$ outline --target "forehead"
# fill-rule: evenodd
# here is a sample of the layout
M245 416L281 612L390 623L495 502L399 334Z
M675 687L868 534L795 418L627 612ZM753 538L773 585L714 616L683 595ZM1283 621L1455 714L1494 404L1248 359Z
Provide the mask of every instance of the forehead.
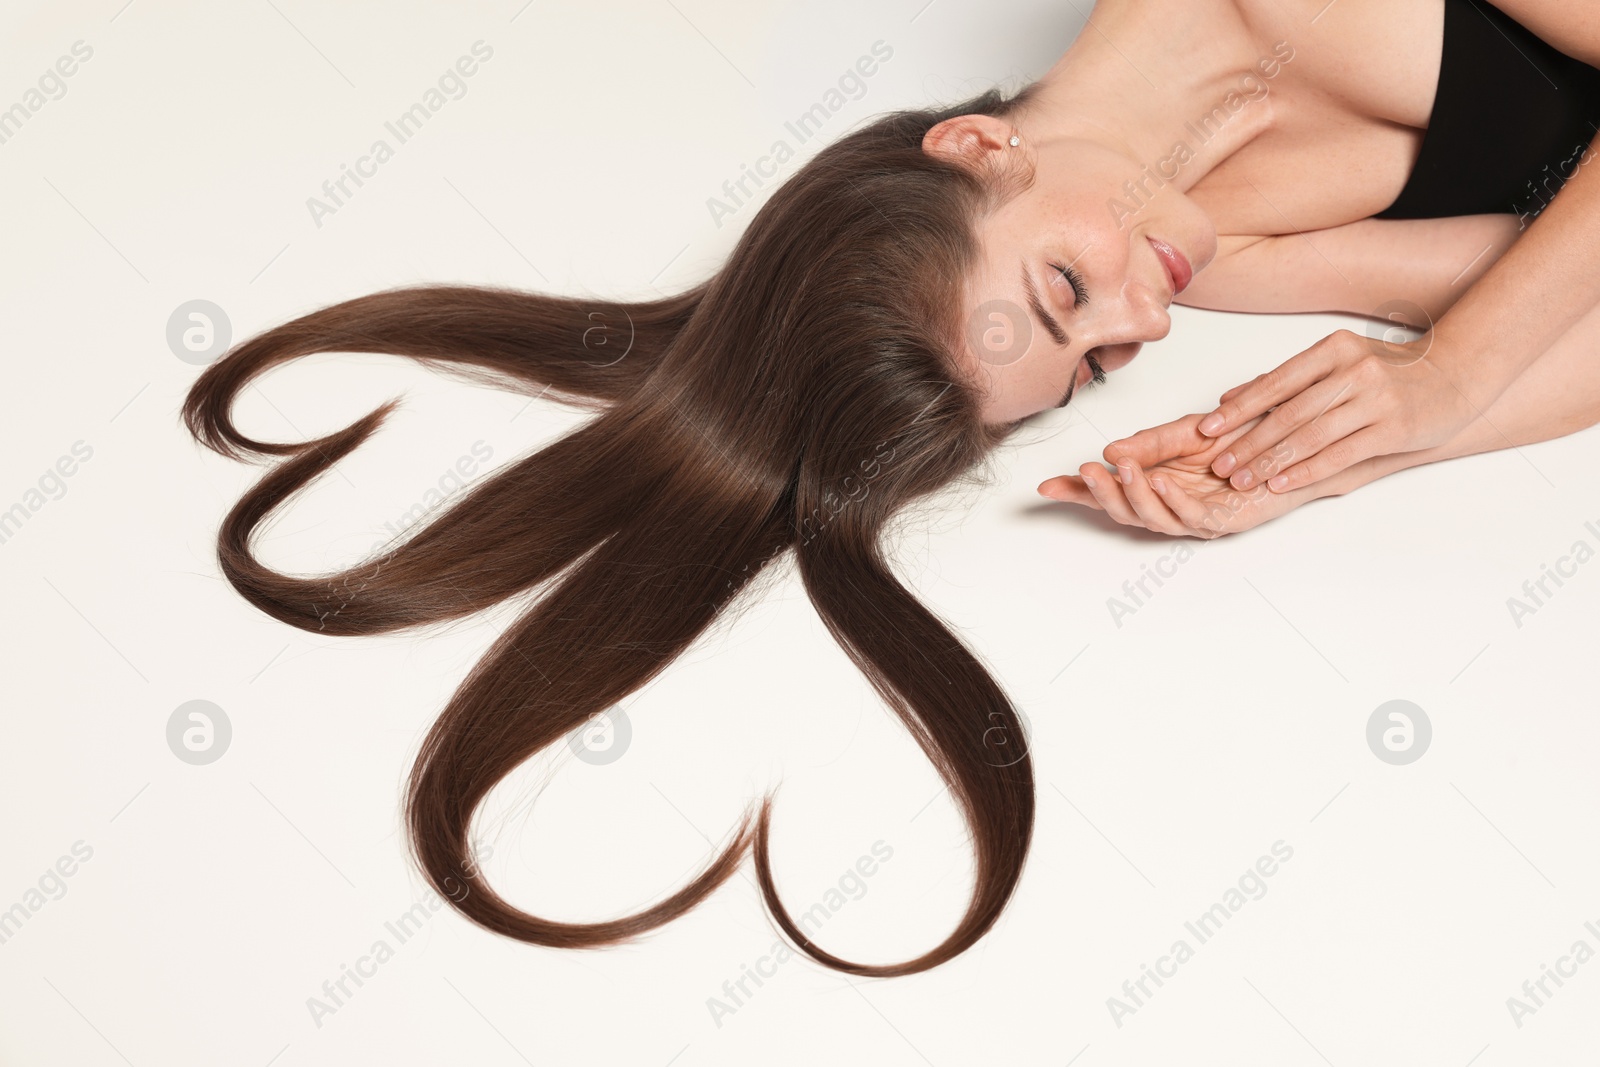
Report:
M1015 242L988 241L963 286L964 303L960 311L960 357L983 397L984 416L990 421L1011 421L1055 403L1068 382L1057 382L1058 356L1072 343L1056 316L1051 314L1052 302L1043 287L1051 283L1040 273L1029 266ZM1027 413L1019 410L1024 393L1030 398Z

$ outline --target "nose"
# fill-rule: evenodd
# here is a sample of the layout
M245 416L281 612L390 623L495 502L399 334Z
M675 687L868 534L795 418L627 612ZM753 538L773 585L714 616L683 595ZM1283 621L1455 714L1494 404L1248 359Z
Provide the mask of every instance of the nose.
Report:
M1130 286L1125 304L1114 312L1109 310L1101 330L1088 339L1103 367L1111 369L1107 359L1117 349L1130 348L1130 354L1123 360L1124 364L1142 343L1164 339L1171 330L1171 316L1163 302L1166 291L1156 293L1144 288L1135 290Z
M1148 289L1142 289L1137 292L1130 291L1123 315L1117 325L1110 328L1099 343L1108 347L1157 341L1167 336L1171 329L1171 316L1164 302L1165 290L1154 292Z
M1141 287L1136 294L1130 293L1130 337L1142 341L1153 341L1163 339L1171 330L1171 317L1166 302L1165 279L1163 275L1163 285L1158 288Z

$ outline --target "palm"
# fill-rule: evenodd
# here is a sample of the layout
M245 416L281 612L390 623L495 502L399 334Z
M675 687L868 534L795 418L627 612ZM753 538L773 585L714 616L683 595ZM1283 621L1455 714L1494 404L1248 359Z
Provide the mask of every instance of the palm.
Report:
M1212 462L1260 421L1259 417L1215 438L1200 434L1196 428L1204 413L1196 413L1137 434L1123 442L1126 453L1138 460L1146 477L1159 477L1169 486L1168 501L1174 512L1200 516L1183 520L1188 533L1208 538L1249 529L1296 507L1318 495L1308 488L1277 494L1260 485L1241 491L1211 471ZM1078 476L1065 476L1070 502L1099 507ZM1178 493L1197 506L1181 510L1177 505Z
M1240 532L1292 510L1317 495L1306 489L1274 493L1260 483L1247 490L1236 489L1226 478L1217 476L1211 469L1212 462L1260 421L1258 417L1219 437L1207 437L1194 428L1202 416L1197 413L1177 422L1190 424L1178 447L1189 449L1146 468L1147 475L1162 475L1169 485L1188 495L1206 509L1209 517L1208 528L1216 535Z

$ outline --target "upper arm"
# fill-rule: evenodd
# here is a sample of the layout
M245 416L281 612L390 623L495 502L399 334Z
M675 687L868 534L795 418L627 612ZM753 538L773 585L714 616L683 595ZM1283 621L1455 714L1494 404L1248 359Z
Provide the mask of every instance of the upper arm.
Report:
M1600 8L1593 4L1575 3L1570 0L1493 0L1495 7L1558 50L1595 67L1600 67Z
M1374 316L1382 306L1398 301L1418 305L1435 322L1515 241L1523 225L1514 214L1492 214L1428 219L1367 219L1308 233L1220 238L1217 258L1198 274L1176 302L1195 307L1245 312L1342 312Z

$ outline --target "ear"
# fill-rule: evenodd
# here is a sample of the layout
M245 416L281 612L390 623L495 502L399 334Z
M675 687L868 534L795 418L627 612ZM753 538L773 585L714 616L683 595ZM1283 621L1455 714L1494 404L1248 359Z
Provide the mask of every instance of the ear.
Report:
M1002 150L1007 147L1012 131L1011 124L988 115L967 114L952 117L937 123L926 132L922 144L923 150L933 155L973 165L979 164L988 153Z

